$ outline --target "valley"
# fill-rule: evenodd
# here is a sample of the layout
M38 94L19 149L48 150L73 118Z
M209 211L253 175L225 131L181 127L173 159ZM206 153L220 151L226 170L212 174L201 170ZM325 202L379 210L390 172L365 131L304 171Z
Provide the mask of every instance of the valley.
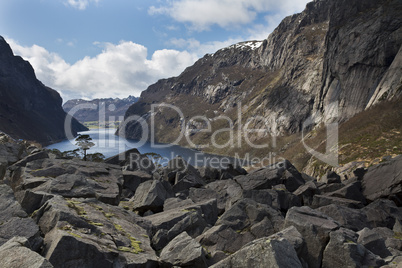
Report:
M219 23L210 25L201 22L216 16L203 13L205 6L192 14L198 25L172 11L191 6L173 0L164 6L136 7L136 12L145 11L153 18L152 22L133 23L130 33L142 29L141 38L152 27L152 42L158 43L162 38L165 48L147 55L148 47L123 40L117 45L104 41L92 41L86 52L101 51L71 63L37 45L27 48L11 39L0 38L0 268L11 268L107 268L155 267L274 268L402 267L402 2L398 0L315 0L307 4L302 12L288 16L263 40L247 40L228 45L195 60L195 50L221 42L202 43L190 37L206 31L211 35L219 35L217 29L228 27L226 20L233 8L226 5L227 14L220 14ZM106 14L119 6L105 9L105 1L67 1L63 7L77 16L96 14L85 10L91 7ZM240 2L248 15L259 14L267 2ZM47 43L77 51L84 42L67 42L60 38ZM14 49L35 55L28 61L14 53ZM189 39L169 38L184 28ZM58 87L58 92L38 80L37 74ZM175 23L158 28L152 24L166 20ZM184 63L191 62L180 74L172 72ZM186 46L189 51L173 50L170 46ZM103 96L127 96L88 99L87 96ZM226 3L213 1L217 10ZM63 103L61 96L75 96ZM254 25L253 31L260 30L263 25ZM88 23L79 26L95 29ZM109 27L116 33L121 29ZM49 9L45 0L40 3Z

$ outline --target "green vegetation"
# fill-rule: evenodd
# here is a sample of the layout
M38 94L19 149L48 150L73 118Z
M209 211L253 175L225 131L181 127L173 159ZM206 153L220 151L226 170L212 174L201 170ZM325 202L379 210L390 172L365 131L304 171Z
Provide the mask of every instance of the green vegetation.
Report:
M182 209L183 212L191 212L189 213L197 212L197 210L195 209Z
M130 206L132 206L132 202L126 201L120 201L119 206L125 209L126 210L131 210Z
M135 239L135 238L131 236L129 237L131 242L132 253L136 253L137 254L141 252L145 252L144 251L140 246L141 242Z
M66 232L73 236L77 238L81 238L83 237L75 233L68 231Z
M61 230L68 231L72 231L72 227L69 225L65 225L65 226L58 228Z
M88 135L82 135L80 134L76 139L76 144L83 152L83 156L84 154L83 160L86 161L87 159L87 150L96 145L92 142L91 143L92 138Z
M89 219L88 223L95 226L100 226L98 227L103 226L104 226L104 224L96 222L90 221Z
M114 225L114 226L117 231L124 232L124 230L121 225L115 224Z
M92 154L87 154L86 157L87 159L85 160L92 162L103 162L105 158L105 156L101 153L96 153Z
M39 210L39 209L35 210L30 216L31 218L35 217ZM0 223L0 225L1 225L1 224Z
M107 122L91 121L87 121L89 122L84 122L83 125L90 129L111 128L115 129L116 128L119 126L120 122L121 121L114 121L110 122L106 121Z
M394 156L402 154L402 109L400 108L401 98L391 102L381 102L371 108L356 115L347 121L340 124L339 129L339 163L342 165L355 161L362 162L367 167L380 162L386 156ZM301 170L308 164L316 170L316 175L323 175L330 167L326 164L317 160L310 161L311 157L305 149L301 142L301 134L278 139L278 147L282 149L279 156L290 160L297 168ZM321 126L308 134L305 140L306 144L317 151L324 153L326 146L326 128Z
M114 216L116 216L112 213L107 213L103 211L103 215L107 218L110 219Z
M397 239L402 240L402 233L400 232L395 232L394 234L394 238Z
M136 239L129 234L123 229L121 225L117 224L114 224L115 229L120 232L124 235L130 239L130 247L126 247L122 246L118 247L119 252L120 251L133 253L136 254L143 252L145 251L140 247L141 241L136 240Z
M67 206L70 208L74 209L79 216L87 215L87 214L83 207L78 205L82 203L78 201L67 200Z
M77 158L81 159L81 157L79 153L80 149L78 147L77 149L66 151L61 152L60 150L56 149L50 149L49 151L57 156L61 158ZM87 154L86 156L86 160L92 162L103 162L105 158L105 156L101 153L95 153L93 154Z

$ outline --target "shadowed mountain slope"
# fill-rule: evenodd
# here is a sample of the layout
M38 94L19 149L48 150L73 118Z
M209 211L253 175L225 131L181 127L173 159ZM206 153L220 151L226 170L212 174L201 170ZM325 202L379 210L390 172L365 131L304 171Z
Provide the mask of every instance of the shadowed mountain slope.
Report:
M64 126L66 115L61 106L62 100L59 94L54 90L42 84L36 77L33 68L29 63L18 56L14 56L12 50L3 37L0 36L0 130L15 138L36 141L43 144L50 144L65 139L66 137ZM72 131L74 133L88 129L74 119L72 121Z

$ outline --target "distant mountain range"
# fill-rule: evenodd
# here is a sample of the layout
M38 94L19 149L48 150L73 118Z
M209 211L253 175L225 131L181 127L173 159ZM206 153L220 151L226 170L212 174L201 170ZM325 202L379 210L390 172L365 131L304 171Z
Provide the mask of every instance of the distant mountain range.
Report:
M66 135L64 126L66 115L62 108L62 100L58 92L44 85L36 78L34 70L30 64L18 56L14 56L13 52L7 42L0 35L0 131L4 132L16 139L24 139L38 142L42 144L49 144L66 139ZM88 130L76 120L72 119L72 132L75 134L80 131Z
M63 106L64 111L73 115L76 119L82 123L96 122L103 121L119 121L119 118L124 116L128 108L133 104L138 101L139 98L131 96L123 99L115 98L106 98L90 100L77 99L73 99L66 102Z

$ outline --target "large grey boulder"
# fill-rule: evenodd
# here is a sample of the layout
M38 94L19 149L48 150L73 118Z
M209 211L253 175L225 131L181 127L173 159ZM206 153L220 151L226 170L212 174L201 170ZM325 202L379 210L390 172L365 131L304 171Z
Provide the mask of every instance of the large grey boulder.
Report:
M321 182L317 182L317 186L320 192L320 194L324 194L329 193L342 189L345 185L346 184L340 183L334 183L328 184Z
M42 246L43 240L40 234L39 228L32 219L28 217L27 213L22 209L20 205L16 200L10 187L6 185L0 185L0 245L6 243L7 241L15 236L24 237L30 242L32 250L38 250Z
M155 213L162 212L165 200L174 196L174 194L170 185L167 181L149 180L139 185L136 191L134 197L129 201L133 203L133 209L138 212L142 215L147 211L151 211Z
M44 204L49 200L55 196L46 192L38 191L26 190L25 192L23 191L17 193L17 196L21 205L27 213L31 214L33 213Z
M387 228L383 227L379 227L373 229L365 228L358 232L358 238L357 242L362 245L369 250L382 258L385 258L393 254L387 249L386 242L387 238L391 239L395 235L393 231Z
M175 182L172 188L175 193L178 193L189 189L193 187L197 188L201 187L205 185L205 183L199 175L193 174L188 174L181 172L177 172L176 175Z
M284 229L283 230L272 235L269 238L273 240L284 239L286 239L293 246L300 258L302 253L302 250L304 246L305 242L303 237L299 231L293 226Z
M239 184L235 181L231 179L227 179L229 180L222 180L213 182L206 185L205 188L213 191L217 193L219 197L217 200L218 202L218 207L220 211L223 211L229 209L232 205L234 203L239 200L243 197L243 190Z
M203 218L209 225L213 226L218 219L219 211L217 207L217 203L216 199L207 199L204 201L196 203L190 199L170 198L165 201L164 208L164 212L167 212L171 210L183 210L188 211L195 210L200 211Z
M297 189L297 190L292 193L297 196L298 196L300 200L302 205L307 206L313 205L312 204L314 195L319 194L320 194L320 191L314 181L309 181L305 184L301 186Z
M241 249L232 255L212 266L214 268L247 268L251 267L260 268L292 268L303 267L292 244L283 238L276 239L266 238L261 238L246 245Z
M216 200L210 200L203 203L194 204L176 209L169 210L145 217L144 218L152 223L152 245L157 250L163 249L170 241L183 232L187 232L193 239L203 233L208 226L210 226L207 221L207 213L212 213L209 217L217 217L217 213Z
M361 202L364 206L366 204L366 200L361 191L361 182L359 181L354 181L356 182L348 183L347 185L340 189L336 191L335 191L328 194L326 196L343 198L357 201Z
M323 256L322 268L343 267L381 267L385 262L379 257L367 249L357 241L358 235L354 232L350 230L341 228L341 229L334 231L330 233L330 238L329 242L324 251Z
M242 232L247 228L251 228L255 225L267 218L271 224L265 226L265 231L268 233L263 236L267 236L276 232L282 227L283 221L283 217L280 212L266 205L258 203L253 200L249 199L242 199L236 203L220 217L216 224L217 225L224 225L229 227L236 231Z
M292 192L296 190L305 183L305 182L302 176L294 166L287 160L285 160L264 168L243 176L239 176L235 178L236 182L241 185L242 189L248 190L271 189L273 186L281 184L285 185L286 189Z
M151 228L150 223L131 212L119 207L109 205L94 199L65 199L60 196L56 196L44 204L34 216L41 230L45 236L44 256L56 267L112 267L116 265L120 267L157 267L157 257L151 246L149 235Z
M122 171L123 175L123 194L127 197L131 198L135 193L137 189L140 184L146 181L152 180L152 175L147 172L140 170L132 171L126 170L124 167Z
M361 210L367 215L367 219L371 228L380 227L386 227L392 229L395 225L397 221L402 222L402 207L397 207L393 201L384 199L378 199L365 207Z
M196 203L192 200L188 198L186 199L178 198L178 197L176 198L172 198L166 199L163 206L163 210L166 211L173 209L180 209L184 207L187 207L191 205L195 205Z
M272 207L284 213L285 213L292 207L296 206L298 207L302 205L301 202L300 198L292 193L291 193L282 185L281 185L274 186L274 189L266 190L271 196L272 198Z
M278 192L274 190L245 190L244 192L243 190L242 198L246 198L251 199L258 203L263 204L274 207L274 208L279 209L281 208L281 203Z
M67 198L96 198L103 202L114 205L118 205L120 200L120 191L119 182L113 177L100 177L96 178L75 174L65 174L57 177L31 190L33 191L46 192L51 194L63 196Z
M162 176L165 180L169 181L172 185L173 191L176 193L187 191L192 187L197 188L204 186L206 183L202 178L198 170L194 167L188 163L180 156L173 159L168 162L167 166L162 169Z
M5 134L1 132L0 133L0 181L2 181L6 173L7 168L8 166L13 164L18 161L22 158L27 154L25 146L21 144L19 144L12 140L12 138Z
M160 261L161 263L160 267L171 267L173 266L186 267L203 268L208 267L207 263L206 254L202 246L185 232L183 232L172 240L162 251L160 255Z
M400 207L402 204L402 172L401 174L402 166L402 156L398 156L390 160L369 168L367 172L364 176L362 182L363 194L368 200L372 201L376 200L380 198L392 198Z
M0 267L9 268L52 268L53 266L50 262L40 255L30 249L30 245L28 240L24 237L14 237L8 241L0 247Z
M0 221L3 225L5 221L6 221L12 218L12 217L25 218L28 216L26 212L22 209L20 204L15 200L14 194L10 186L6 185L2 185L0 184Z
M0 145L0 163L4 163L7 165L11 165L17 162L21 159L27 155L26 148L21 144L19 144L12 140L12 138L5 134L0 132L0 138L1 136Z
M211 254L213 256L214 262L220 261L228 256L228 254L232 254L240 249L241 247L254 240L255 238L250 232L246 232L242 234L238 231L236 231L229 227L224 225L216 225L207 230L195 239L206 248ZM215 256L218 255L218 257Z
M318 208L317 210L327 215L339 223L343 227L357 232L361 230L366 227L371 227L371 223L369 222L366 214L363 210L350 208L334 204Z
M13 164L16 166L22 167L26 165L28 163L36 160L45 159L49 158L49 156L48 152L44 151L37 151L39 152L34 152L28 155L22 159L15 163Z
M294 226L302 235L305 241L305 245L302 250L302 255L304 260L308 265L308 266L313 268L315 267L319 268L321 265L323 253L328 241L330 232L339 229L340 225L331 218L324 214L309 207L294 207L289 210L285 218L284 228Z
M101 201L110 204L115 205L119 205L121 189L123 184L122 172L119 166L76 160L69 160L49 158L44 158L28 161L28 157L10 167L10 183L14 191L18 201L25 206L27 204L26 209L30 211L38 209L43 203L39 201L46 198L46 193L50 195L60 195L69 198L96 198ZM33 195L25 192L27 191L34 192L36 196L33 203L27 202Z
M219 214L222 214L225 210L226 200L224 196L217 194L219 193L210 188L190 188L189 190L189 194L188 198L194 202L195 203L202 202L206 200L212 199L216 199L217 201L217 205L219 212Z
M45 250L45 257L56 267L112 267L115 258L112 252L108 252L101 247L95 242L90 240L89 237L83 235L78 232L58 230L60 229L55 229L46 235L45 241L48 246Z
M13 237L18 236L26 238L29 242L31 246L32 250L37 251L40 249L43 243L43 239L41 236L39 228L31 218L22 218L14 217L2 223L0 227L0 245L4 243Z
M196 239L214 255L218 251L230 253L234 253L247 243L259 238L271 235L277 232L282 228L283 222L283 217L280 212L268 206L269 205L260 204L250 199L242 199L236 203L222 215L216 223L215 226L205 232Z
M332 204L334 204L345 207L359 209L364 207L363 203L362 202L344 198L332 196L324 195L314 195L312 204L311 205L312 208L317 208L325 206Z
M109 164L122 166L124 170L130 171L134 171L138 170L148 172L146 173L152 174L157 169L151 159L149 159L146 155L142 155L136 148L134 148L124 152L106 159L105 158L105 163Z

